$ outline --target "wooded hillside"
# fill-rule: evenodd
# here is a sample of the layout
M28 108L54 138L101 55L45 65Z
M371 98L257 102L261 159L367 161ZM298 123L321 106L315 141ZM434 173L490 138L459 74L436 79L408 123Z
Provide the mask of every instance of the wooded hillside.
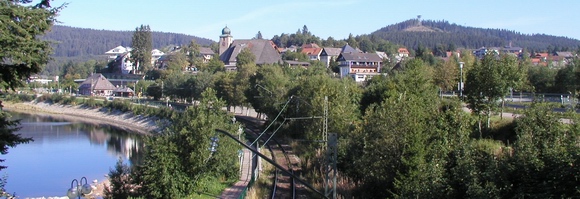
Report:
M371 36L376 36L396 44L400 44L412 49L417 49L419 45L429 48L433 48L439 45L445 45L443 46L453 45L459 48L463 48L474 49L482 47L500 47L509 45L511 41L512 46L522 47L530 51L566 51L578 48L580 45L580 40L559 36L554 36L542 34L523 34L512 30L500 29L492 29L468 27L450 23L444 20L440 21L411 19L403 22L384 27L372 33Z
M53 45L54 53L53 57L82 57L96 55L102 55L109 50L120 45L125 46L131 46L131 39L134 31L120 31L100 30L62 26L53 26L51 31L45 35L44 39L57 42ZM191 40L196 40L197 43L203 46L208 46L215 41L204 38L201 38L189 35L174 33L158 32L152 31L153 43L153 48L162 48L169 45L185 45L189 44Z

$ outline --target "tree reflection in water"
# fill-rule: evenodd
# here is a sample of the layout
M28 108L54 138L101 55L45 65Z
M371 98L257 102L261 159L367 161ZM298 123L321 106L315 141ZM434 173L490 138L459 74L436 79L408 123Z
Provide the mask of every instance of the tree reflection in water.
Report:
M106 124L90 123L83 122L57 115L34 115L19 113L10 113L14 119L22 119L21 126L27 128L26 132L21 133L26 137L33 137L35 143L43 142L43 137L50 136L57 136L67 140L66 136L86 136L92 145L106 145L107 152L115 156L122 157L129 160L129 164L134 165L138 165L142 159L142 154L140 151L143 147L143 135L133 132L129 132L120 128ZM76 135L64 134L60 132L76 132ZM56 131L56 135L51 132Z

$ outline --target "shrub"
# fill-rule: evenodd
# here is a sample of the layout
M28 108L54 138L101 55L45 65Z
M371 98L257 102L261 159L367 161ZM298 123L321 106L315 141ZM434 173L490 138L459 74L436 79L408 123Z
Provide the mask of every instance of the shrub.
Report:
M7 101L18 102L29 102L33 100L34 100L34 95L33 95L22 93L18 94L10 94L4 95L4 99Z
M85 100L84 104L87 106L91 108L95 108L99 106L97 106L98 104L98 102L92 97L91 97L87 100Z

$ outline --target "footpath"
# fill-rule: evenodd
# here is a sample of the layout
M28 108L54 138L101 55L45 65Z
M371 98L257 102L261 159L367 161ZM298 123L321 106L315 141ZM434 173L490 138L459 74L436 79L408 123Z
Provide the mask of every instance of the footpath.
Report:
M245 195L242 195L246 189L251 179L252 175L252 153L251 151L247 149L243 149L243 155L240 157L241 161L241 169L240 180L230 187L225 189L220 198L228 199L239 198L243 197Z
M241 166L240 173L240 177L239 181L234 184L233 186L229 187L224 190L219 198L226 199L236 199L238 198L243 199L243 198L247 192L245 192L248 185L249 184L253 174L252 170L254 169L253 164L252 158L253 154L250 150L243 148L243 154L240 158ZM238 106L238 109L234 109L233 112L236 115L241 115L246 116L257 117L257 113L252 109L246 109L240 110Z

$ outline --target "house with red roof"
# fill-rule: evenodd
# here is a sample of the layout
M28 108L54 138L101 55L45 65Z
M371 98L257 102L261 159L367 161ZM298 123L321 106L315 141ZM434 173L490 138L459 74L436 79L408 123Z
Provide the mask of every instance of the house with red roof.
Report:
M301 53L306 54L309 58L311 60L321 60L321 53L323 49L324 48L320 48L317 44L313 43L309 44L305 44L302 46L302 50Z

